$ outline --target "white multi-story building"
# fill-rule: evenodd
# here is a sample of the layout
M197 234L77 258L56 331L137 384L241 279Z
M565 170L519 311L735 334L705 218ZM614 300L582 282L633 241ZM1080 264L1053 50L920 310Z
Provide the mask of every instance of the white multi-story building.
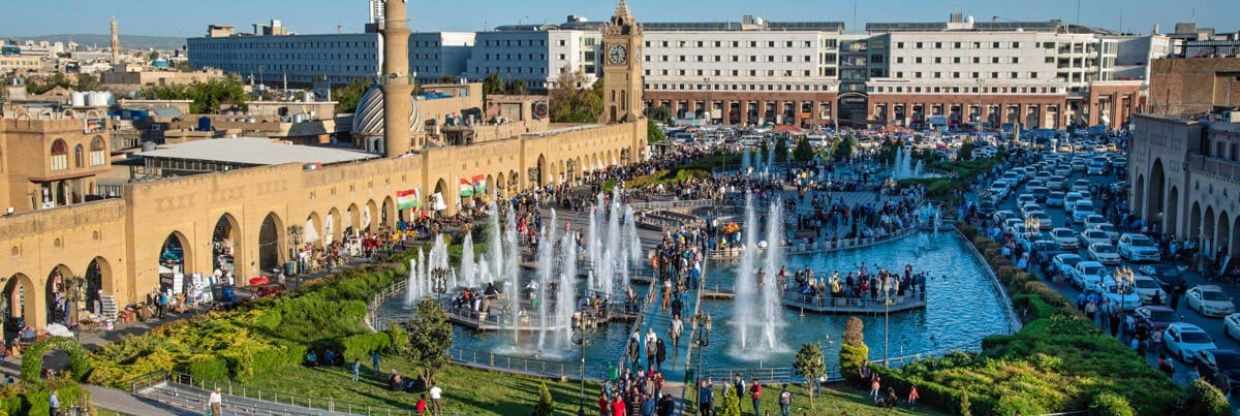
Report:
M804 126L830 124L835 116L835 103L839 89L839 39L844 24L836 22L767 22L760 18L746 16L739 22L695 23L644 23L644 98L648 107L666 107L678 118L696 118L724 124L764 124L768 122Z
M224 37L203 37L187 39L190 65L195 69L213 68L241 76L244 80L272 84L279 84L285 81L293 85L312 85L325 82L332 85L347 84L357 79L375 79L380 68L379 33L356 33L351 34L292 35L235 35Z
M432 83L442 81L448 78L457 78L466 72L466 65L471 54L475 40L475 32L431 32L429 33L415 33L411 35L409 46L410 69L414 74L419 82L428 82Z
M571 19L566 25L526 25L502 26L493 31L478 32L463 75L472 80L481 80L495 73L501 80L510 85L519 81L532 90L546 90L554 87L561 74L568 72L579 72L585 76L584 88L590 86L598 79L601 66L599 55L602 36L596 26L583 21Z

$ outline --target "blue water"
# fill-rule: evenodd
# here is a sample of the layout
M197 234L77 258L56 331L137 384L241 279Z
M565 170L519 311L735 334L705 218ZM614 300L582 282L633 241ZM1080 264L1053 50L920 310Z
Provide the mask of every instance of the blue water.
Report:
M902 271L906 264L912 264L915 271L928 272L926 309L891 314L887 320L887 355L892 357L941 352L947 350L976 348L984 337L1010 333L1008 310L985 273L984 265L970 253L965 241L955 233L946 232L929 238L929 249L918 251L923 241L917 234L901 240L863 249L823 254L791 255L786 259L790 270L810 266L819 276L837 270L843 274L855 270L863 261L871 271L875 266ZM733 327L728 324L734 313L730 300L702 300L701 311L710 314L713 320L710 342L702 357L706 368L790 368L797 348L806 343L820 343L826 354L829 368L836 368L840 341L848 315L802 315L794 309L783 309L786 326L777 330L781 351L744 358L735 352ZM627 337L634 329L628 324L614 324L591 333L585 355L588 375L603 377L620 359ZM459 327L454 332L454 347L486 353L538 357L534 352L513 352L511 332L477 332ZM884 316L875 316L860 316L865 326L865 340L870 348L872 361L884 358ZM734 280L736 262L713 262L707 266L706 286L730 289ZM686 321L686 336L674 355L668 338L669 360L663 364L669 381L683 378L688 328ZM653 305L642 329L643 335L651 325L660 337L666 337L670 318ZM543 355L539 357L577 370L581 360L580 350ZM522 334L521 351L535 351L536 334ZM402 313L399 298L384 304L380 313ZM685 313L691 314L693 304L690 300Z

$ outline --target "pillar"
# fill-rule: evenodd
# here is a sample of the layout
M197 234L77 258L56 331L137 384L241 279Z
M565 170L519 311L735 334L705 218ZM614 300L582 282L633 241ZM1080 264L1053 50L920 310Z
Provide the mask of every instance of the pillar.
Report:
M794 109L794 124L799 127L802 126L802 122L804 118L802 107L804 102L800 100L795 100L793 105Z
M384 39L383 86L384 96L388 97L384 106L385 156L389 158L400 157L410 151L410 120L408 116L412 111L412 93L414 87L409 73L408 42L410 31L407 23L406 2L400 1L389 1L383 6L386 18L383 33Z
M758 100L757 103L758 109L757 110L758 119L757 124L761 125L766 123L768 121L767 116L767 102L763 100Z
M739 104L741 114L740 119L742 125L747 125L750 123L749 116L749 111L750 101L747 99L740 101L740 106Z
M722 106L722 125L731 125L731 108L732 100L724 100Z
M1121 96L1117 93L1111 95L1111 106L1110 111L1111 115L1110 119L1111 121L1110 130L1115 131L1119 129L1122 124L1120 107L1122 103Z

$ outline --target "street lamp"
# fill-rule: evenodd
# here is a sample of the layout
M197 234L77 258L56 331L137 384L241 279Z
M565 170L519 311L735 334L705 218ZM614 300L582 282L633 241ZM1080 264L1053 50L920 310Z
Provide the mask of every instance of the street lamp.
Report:
M585 401L586 359L586 351L589 341L585 333L586 325L583 313L576 323L576 338L574 341L575 344L580 345L580 394L578 414L584 414Z
M1131 288L1135 287L1135 272L1129 267L1117 268L1113 274L1113 278L1116 284L1116 289L1120 296L1121 310L1126 309L1126 295Z

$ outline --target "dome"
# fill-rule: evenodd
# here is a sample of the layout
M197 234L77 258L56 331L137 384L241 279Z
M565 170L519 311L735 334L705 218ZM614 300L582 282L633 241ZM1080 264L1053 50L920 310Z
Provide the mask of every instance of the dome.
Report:
M384 92L378 84L371 86L362 96L359 100L354 115L352 127L352 134L356 137L365 137L384 136ZM411 100L411 111L409 116L411 132L415 129L417 124L417 100Z

